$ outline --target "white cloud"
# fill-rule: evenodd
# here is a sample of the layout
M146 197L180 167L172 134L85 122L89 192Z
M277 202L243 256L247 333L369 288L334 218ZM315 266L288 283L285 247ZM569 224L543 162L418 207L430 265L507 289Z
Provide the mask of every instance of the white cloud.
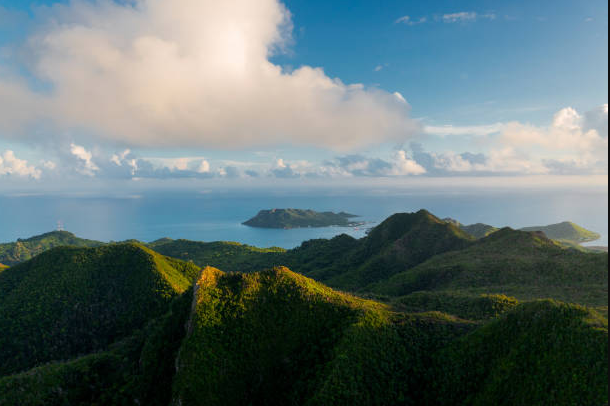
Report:
M477 17L477 13L473 12L456 12L458 13L444 14L441 19L445 22L462 22L475 21Z
M27 161L17 158L12 150L6 150L0 157L0 176L5 175L12 175L22 177L28 177L39 180L42 174L41 170L33 166L29 165Z
M423 175L427 171L420 165L408 156L404 150L399 150L396 154L394 158L394 165L391 173L396 176L415 175Z
M289 72L270 62L268 57L291 44L291 15L279 0L181 0L179 7L171 0L135 0L122 4L106 1L73 0L66 5L53 6L28 41L32 74L51 88L47 93L35 93L14 78L0 75L0 104L7 107L0 112L0 129L19 139L24 137L27 127L43 120L53 123L59 131L83 129L107 139L137 146L201 146L231 149L280 144L312 145L347 150L385 141L404 141L417 131L418 123L408 117L410 108L388 92L359 85L347 85L326 75L322 69L305 66Z
M472 12L459 12L447 14L442 15L441 20L446 23L450 23L463 22L461 23L469 22L473 22L479 19L495 20L497 16L493 13L480 14L470 11Z
M208 161L204 160L202 160L196 170L196 172L201 173L209 173L210 171L210 165Z
M564 151L581 154L586 153L599 154L604 153L607 157L608 139L608 108L606 104L591 112L587 113L583 116L571 107L564 108L555 114L552 123L549 127L539 127L515 122L507 124L502 132L502 141L511 146L539 146L548 150L559 151Z
M92 161L92 153L88 151L83 147L72 143L70 147L70 151L72 155L76 157L79 161L79 165L77 171L83 174L89 176L95 176L95 172L99 171L99 167Z

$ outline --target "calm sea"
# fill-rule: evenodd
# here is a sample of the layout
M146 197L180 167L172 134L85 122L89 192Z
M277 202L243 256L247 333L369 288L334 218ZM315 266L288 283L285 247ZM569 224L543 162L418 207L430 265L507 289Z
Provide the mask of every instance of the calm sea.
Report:
M466 224L481 222L498 226L520 227L549 224L569 220L601 234L602 238L593 245L608 245L608 192L566 193L462 193L442 193L420 192L393 194L371 194L356 192L340 195L308 193L297 194L261 192L160 193L152 193L124 198L36 196L0 196L0 242L8 242L54 230L59 220L66 229L81 237L104 241L117 241L131 239L150 241L165 237L207 241L235 241L261 247L278 246L288 248L300 245L303 241L315 238L330 238L343 232L358 238L364 236L365 227L358 229L341 227L276 230L249 228L241 224L262 209L279 208L306 208L321 211L345 211L359 215L372 226L396 212L410 212L425 208L441 218L452 217Z

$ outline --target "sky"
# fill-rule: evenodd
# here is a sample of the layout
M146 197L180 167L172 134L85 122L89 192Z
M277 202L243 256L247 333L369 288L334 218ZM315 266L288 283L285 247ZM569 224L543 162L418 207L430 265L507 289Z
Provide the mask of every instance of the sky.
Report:
M144 188L279 185L369 185L445 187L456 184L481 188L503 184L521 187L584 185L607 189L608 159L608 1L420 1L224 0L64 0L4 0L0 5L0 191L71 190L86 188L134 190Z

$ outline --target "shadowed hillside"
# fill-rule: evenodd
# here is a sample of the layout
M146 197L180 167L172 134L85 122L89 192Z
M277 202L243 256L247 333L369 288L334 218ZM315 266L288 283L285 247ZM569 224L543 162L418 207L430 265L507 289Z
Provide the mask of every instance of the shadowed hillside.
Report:
M163 239L146 245L150 248L164 255L193 262L201 267L212 266L228 272L253 272L275 266L282 265L284 249L280 248L259 248L233 242L198 242L186 240L179 240Z
M475 406L498 405L605 405L608 400L608 321L595 312L579 306L564 304L548 300L524 304L451 344L437 355L435 385L440 389L435 395L434 404L445 405L471 405Z
M459 291L477 295L485 293L506 294L521 299L528 299L550 297L566 301L596 306L607 306L608 260L607 254L594 254L581 252L566 248L541 234L518 231L505 228L481 240L464 250L446 253L435 257L417 266L397 274L373 287L373 292L393 296L400 296L419 291Z
M79 248L67 247L54 249L0 273L0 374L6 374L26 369L47 361L71 358L103 349L110 344L131 334L135 329L140 328L149 320L166 312L171 300L189 288L191 281L198 273L198 268L194 265L161 256L141 246L132 244L118 244L95 248Z

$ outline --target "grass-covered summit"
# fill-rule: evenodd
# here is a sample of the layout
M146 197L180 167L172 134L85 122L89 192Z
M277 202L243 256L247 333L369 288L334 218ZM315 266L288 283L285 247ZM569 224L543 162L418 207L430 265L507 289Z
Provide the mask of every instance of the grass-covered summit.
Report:
M140 245L132 244L117 244L94 248L61 247L53 249L23 263L0 272L0 375L20 371L49 361L67 359L104 349L110 344L132 334L135 329L140 328L149 320L166 312L170 301L190 287L193 279L199 272L195 265L162 256Z
M284 229L308 227L349 226L357 224L350 219L358 216L342 212L338 213L328 212L317 212L312 210L294 209L280 209L262 210L254 217L244 222L243 224L251 227Z
M0 262L7 266L11 266L29 259L43 252L56 247L63 246L90 247L98 247L104 243L96 241L79 238L67 231L54 231L26 239L19 239L15 242L0 244Z

